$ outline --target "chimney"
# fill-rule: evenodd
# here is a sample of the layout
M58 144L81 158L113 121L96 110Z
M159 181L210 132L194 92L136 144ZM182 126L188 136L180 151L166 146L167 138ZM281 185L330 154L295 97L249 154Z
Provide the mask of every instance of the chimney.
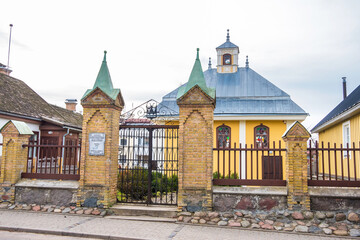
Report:
M347 92L346 81L346 77L342 77L343 81L343 98L344 100L347 96Z
M65 101L67 111L68 110L76 112L74 111L76 111L77 99L67 99Z

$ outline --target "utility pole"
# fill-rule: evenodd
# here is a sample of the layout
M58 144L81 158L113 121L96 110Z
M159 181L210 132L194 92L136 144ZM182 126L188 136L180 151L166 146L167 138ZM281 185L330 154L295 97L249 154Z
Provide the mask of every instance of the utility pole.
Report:
M13 24L8 25L10 26L10 31L9 40L8 55L7 70L7 74L10 75L9 66L10 55L11 41L11 36Z

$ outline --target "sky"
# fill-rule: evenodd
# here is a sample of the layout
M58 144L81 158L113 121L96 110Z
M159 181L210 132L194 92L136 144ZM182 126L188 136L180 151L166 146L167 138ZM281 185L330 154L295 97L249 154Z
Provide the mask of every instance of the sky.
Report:
M209 57L213 58L213 67L216 66L216 47L226 41L226 30L230 28L230 41L239 46L239 66L243 67L248 54L251 68L290 95L292 99L310 115L303 123L309 130L313 127L342 100L342 77L347 77L347 90L348 94L360 84L360 0L324 0L278 1L274 0L230 1L201 0L163 1L152 0L124 1L83 1L79 0L45 1L0 0L1 11L0 18L0 63L7 65L10 28L8 24L13 24L10 54L10 66L13 71L10 75L23 81L50 103L65 107L64 100L70 98L81 99L86 90L92 88L103 59L104 50L107 50L107 61L114 87L120 88L128 110L150 99L160 101L163 96L187 81L196 57L196 48L200 48L200 59L204 70L206 71Z

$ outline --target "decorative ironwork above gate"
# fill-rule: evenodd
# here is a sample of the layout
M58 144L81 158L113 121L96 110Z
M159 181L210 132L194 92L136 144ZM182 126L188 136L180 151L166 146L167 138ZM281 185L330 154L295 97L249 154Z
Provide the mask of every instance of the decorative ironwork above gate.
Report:
M120 125L139 125L137 124L146 125L152 125L161 122L168 122L174 120L178 117L179 113L165 106L153 99L150 99L142 104L128 111L121 115L120 120Z

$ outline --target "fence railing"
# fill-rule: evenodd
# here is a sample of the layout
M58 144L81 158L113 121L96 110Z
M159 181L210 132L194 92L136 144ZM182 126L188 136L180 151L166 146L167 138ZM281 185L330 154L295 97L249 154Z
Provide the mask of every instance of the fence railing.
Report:
M1 167L2 156L2 147L3 143L0 143L0 165ZM0 169L0 175L1 173L1 168Z
M81 148L80 144L58 145L35 145L30 144L28 145L23 145L23 147L28 147L28 154L26 171L21 174L22 178L55 179L72 180L80 180L80 164Z
M269 186L286 186L286 182L284 174L285 170L285 166L284 162L286 150L285 148L281 148L281 142L280 140L277 147L275 146L275 142L273 142L273 146L258 148L251 144L249 148L246 143L244 147L240 144L238 148L234 142L234 148L213 148L214 162L213 185L246 185Z
M326 146L322 141L320 145L318 142L313 143L309 140L308 155L308 186L331 186L354 187L360 187L360 143L356 148L355 143L345 145L344 147L341 143L340 146L335 143L331 146L329 142Z

